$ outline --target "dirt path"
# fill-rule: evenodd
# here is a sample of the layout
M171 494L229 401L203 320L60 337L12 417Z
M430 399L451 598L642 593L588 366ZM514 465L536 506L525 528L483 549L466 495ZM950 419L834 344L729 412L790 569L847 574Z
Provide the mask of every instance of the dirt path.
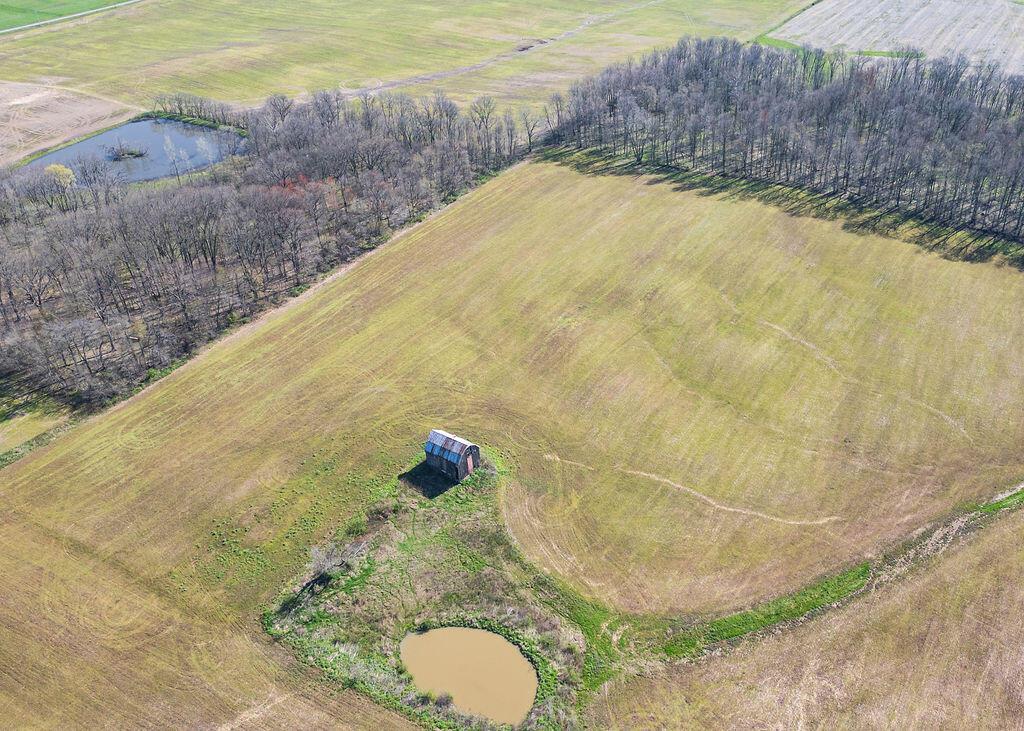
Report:
M218 731L235 731L241 728L253 727L265 716L278 705L291 699L294 695L292 692L273 696L262 703L256 705L249 709L242 712L233 720L218 727Z
M815 519L789 519L771 515L760 511L732 506L721 503L706 495L688 486L681 484L662 476L647 472L621 467L615 467L617 471L627 475L640 477L667 485L684 492L718 510L745 515L783 524L797 526L817 526L841 520L840 516L831 516ZM562 459L557 454L544 454L546 460L572 465L590 471L597 471L594 467L575 461Z
M0 35L4 35L36 28L87 16L142 2L142 0L121 0L123 1L102 7L36 22L5 29L0 29Z

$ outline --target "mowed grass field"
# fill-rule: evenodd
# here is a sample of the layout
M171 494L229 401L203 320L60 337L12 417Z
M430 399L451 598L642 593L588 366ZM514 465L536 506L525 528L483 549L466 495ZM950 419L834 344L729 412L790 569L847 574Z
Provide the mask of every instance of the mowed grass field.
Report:
M0 80L30 82L57 80L63 86L146 106L156 94L183 91L252 104L275 92L293 95L325 88L373 88L381 84L420 83L470 97L494 90L505 99L542 99L582 73L595 71L612 60L672 41L688 33L754 35L805 4L798 0L720 0L710 3L693 0L664 0L655 3L632 0L565 0L554 4L532 0L511 4L494 0L465 2L409 3L398 0L358 0L342 4L328 0L312 0L286 5L268 0L157 0L131 6L79 23L35 31L0 41Z
M115 4L118 0L9 0L0 5L0 31L34 23L46 21L78 13L94 10Z
M620 729L707 728L1019 728L1024 714L1024 658L1019 647L1024 624L1019 608L1024 600L1024 550L1019 539L1024 528L1024 515L1016 513L902 581L792 631L749 642L729 654L647 678L616 684L597 701L592 720L596 726Z
M965 501L993 495L1021 477L1022 277L1016 270L946 261L907 243L846 232L840 223L793 217L761 203L679 191L645 177L586 175L556 163L530 163L506 172L291 306L231 336L131 401L90 420L0 472L4 527L0 557L0 662L20 668L0 684L0 701L14 723L93 725L99 719L166 719L181 725L218 724L250 712L270 719L339 717L356 724L396 722L356 697L341 693L321 708L306 680L260 639L259 611L303 567L309 546L362 512L375 490L416 457L428 428L441 425L506 453L515 476L504 486L503 513L527 555L601 600L638 611L717 613L797 588L894 540Z

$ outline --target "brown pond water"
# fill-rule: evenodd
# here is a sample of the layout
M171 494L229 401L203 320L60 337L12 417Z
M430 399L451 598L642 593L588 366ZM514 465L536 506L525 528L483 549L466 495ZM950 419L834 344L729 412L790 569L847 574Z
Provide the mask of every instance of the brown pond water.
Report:
M495 633L473 628L445 627L407 636L401 643L400 651L401 659L419 689L439 695L445 693L450 695L456 708L465 713L484 717L500 723L517 724L524 720L533 704L538 684L534 668L515 645Z

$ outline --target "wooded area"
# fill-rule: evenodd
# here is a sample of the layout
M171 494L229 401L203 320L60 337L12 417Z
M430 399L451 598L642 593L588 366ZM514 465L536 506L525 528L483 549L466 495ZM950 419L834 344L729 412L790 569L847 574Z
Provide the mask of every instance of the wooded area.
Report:
M966 229L1020 241L1024 227L1024 76L1004 74L997 65L972 66L964 57L926 60L912 53L893 58L868 58L810 49L791 51L718 39L684 39L671 49L650 53L637 62L613 65L595 77L576 84L566 99L556 99L560 137L571 145L631 156L634 161L791 186L830 196L840 196L861 205L916 218L950 229Z
M28 167L0 173L0 377L13 391L41 391L72 402L101 403L135 388L150 371L164 369L231 325L249 317L328 270L465 190L477 178L506 165L527 149L520 142L521 122L525 121L531 141L537 123L497 112L491 99L478 100L464 113L441 94L420 103L407 97L386 95L350 101L338 93L324 92L303 103L275 96L259 109L245 114L203 99L179 96L160 101L163 112L233 125L247 132L249 152L192 179L140 187L124 185L105 159L82 159L70 167Z
M543 117L497 110L494 101L483 97L462 111L441 93L420 102L398 94L349 100L337 92L320 92L304 103L276 95L257 110L241 112L219 103L183 94L159 100L165 114L237 127L248 137L248 151L202 175L165 184L127 186L104 159L83 159L68 168L24 168L0 173L0 377L16 391L41 391L72 402L101 403L123 394L227 328L261 310L462 191L481 176L502 168L544 139L683 170L787 186L920 220L946 230L968 230L1020 243L1024 234L1024 77L1004 74L997 66L971 66L965 59L865 58L814 50L783 50L721 39L684 39L675 46L611 68L553 97Z

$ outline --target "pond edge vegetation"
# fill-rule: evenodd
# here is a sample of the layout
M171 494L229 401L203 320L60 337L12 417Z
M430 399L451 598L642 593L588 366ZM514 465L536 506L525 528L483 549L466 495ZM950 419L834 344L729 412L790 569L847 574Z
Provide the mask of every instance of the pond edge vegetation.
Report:
M1003 515L1024 506L1024 483L987 502L966 505L945 518L919 529L911 538L889 548L877 559L865 560L823 577L794 592L760 602L749 608L713 618L664 614L634 614L613 609L583 595L560 579L539 569L523 555L502 522L501 527L529 589L552 611L578 628L586 642L575 710L579 718L585 718L590 699L609 681L621 676L643 675L660 665L689 664L771 634L787 631L893 583L918 570L952 546L990 525ZM324 678L350 688L424 726L435 728L461 728L423 708L413 707L367 683L348 678L310 653L302 640L274 627L282 607L296 595L289 589L262 613L261 624L270 637L290 647L301 661L324 671ZM462 614L405 624L402 633L422 632L443 627L466 627L495 632L516 646L533 667L539 681L534 709L556 695L560 682L565 682L539 646L519 630L477 613L470 608ZM515 458L484 447L485 457L495 468L495 491L482 499L500 501L504 481L514 474ZM348 522L342 535L353 539L380 517L376 500L363 514ZM327 578L357 592L361 586L360 570ZM523 725L527 728L557 728L546 716ZM397 475L390 487L400 489ZM377 498L388 493L386 488L377 491ZM473 475L461 484L473 484Z

